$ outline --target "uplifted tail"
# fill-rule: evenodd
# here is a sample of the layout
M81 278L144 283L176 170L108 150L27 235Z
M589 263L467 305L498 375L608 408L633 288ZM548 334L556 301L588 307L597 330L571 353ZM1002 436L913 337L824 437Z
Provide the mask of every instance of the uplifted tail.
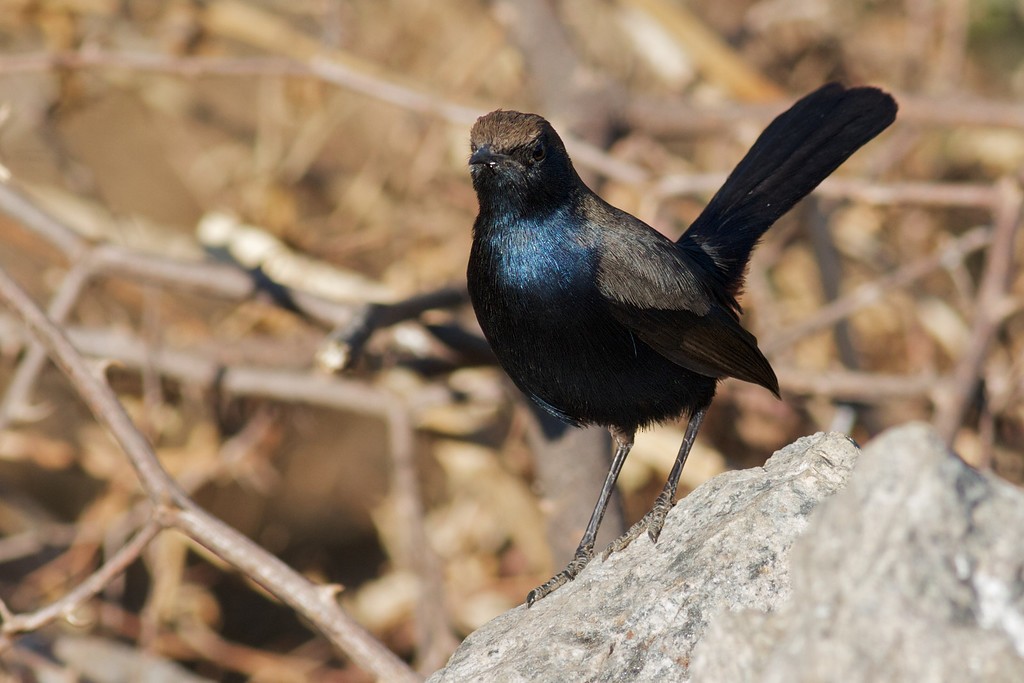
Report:
M898 106L890 95L876 88L865 87L848 89L832 82L807 95L778 117L766 128L701 214L679 240L680 247L702 250L713 262L721 282L734 296L741 287L745 268L752 249L766 230L798 201L809 193L850 156L894 121Z

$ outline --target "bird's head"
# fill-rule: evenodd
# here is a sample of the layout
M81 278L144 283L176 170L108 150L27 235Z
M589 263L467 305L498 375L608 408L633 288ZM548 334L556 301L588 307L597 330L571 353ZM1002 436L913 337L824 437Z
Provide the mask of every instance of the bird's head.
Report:
M469 163L473 184L482 208L500 206L526 212L556 207L568 199L579 181L562 141L548 121L538 115L511 111L497 110L479 118L471 130Z

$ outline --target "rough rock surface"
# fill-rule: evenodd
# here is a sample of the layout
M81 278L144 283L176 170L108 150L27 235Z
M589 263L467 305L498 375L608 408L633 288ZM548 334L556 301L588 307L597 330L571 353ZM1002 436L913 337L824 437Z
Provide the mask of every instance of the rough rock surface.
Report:
M604 562L596 560L578 579L530 609L519 606L472 634L431 681L668 681L747 682L1024 681L1024 492L994 477L974 471L949 452L928 426L912 425L890 431L872 441L862 454L843 436L821 434L802 439L774 455L764 468L722 474L690 494L673 509L659 543L653 547L645 537Z
M696 489L674 507L656 546L644 535L627 549L602 561L596 558L576 580L528 609L523 605L488 623L470 636L431 681L686 681L692 650L707 630L709 619L722 610L773 610L790 595L787 559L790 546L807 525L808 517L818 504L844 486L859 451L843 434L819 434L802 439L777 453L761 468L724 473Z
M872 441L862 454L847 487L823 505L790 553L791 598L770 615L752 609L719 615L696 650L691 674L694 681L816 682L821 681L863 682L1024 681L1024 492L990 475L979 474L947 451L934 433L925 426L914 425L891 431Z

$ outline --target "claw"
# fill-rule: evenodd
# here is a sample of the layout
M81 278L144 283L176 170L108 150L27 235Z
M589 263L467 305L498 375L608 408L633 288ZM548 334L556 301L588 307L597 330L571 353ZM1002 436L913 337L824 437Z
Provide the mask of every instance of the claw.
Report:
M602 553L602 559L607 559L612 553L621 551L627 547L645 531L652 542L656 543L664 526L667 515L673 505L670 497L663 492L658 498L648 513L636 523L623 535L608 545Z
M586 546L580 546L575 553L574 557L564 569L542 585L530 592L527 597L527 607L532 607L535 602L545 597L570 581L574 580L594 556L593 544Z

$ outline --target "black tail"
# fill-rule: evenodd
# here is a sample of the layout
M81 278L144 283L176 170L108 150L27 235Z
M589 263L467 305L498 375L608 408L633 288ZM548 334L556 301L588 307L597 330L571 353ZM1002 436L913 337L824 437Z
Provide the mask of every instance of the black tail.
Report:
M856 151L890 125L895 119L897 105L890 95L878 89L867 87L847 89L836 83L831 83L807 95L778 117L766 128L701 214L679 240L680 246L699 248L713 260L723 285L734 295L741 287L745 268L753 247L769 227Z

